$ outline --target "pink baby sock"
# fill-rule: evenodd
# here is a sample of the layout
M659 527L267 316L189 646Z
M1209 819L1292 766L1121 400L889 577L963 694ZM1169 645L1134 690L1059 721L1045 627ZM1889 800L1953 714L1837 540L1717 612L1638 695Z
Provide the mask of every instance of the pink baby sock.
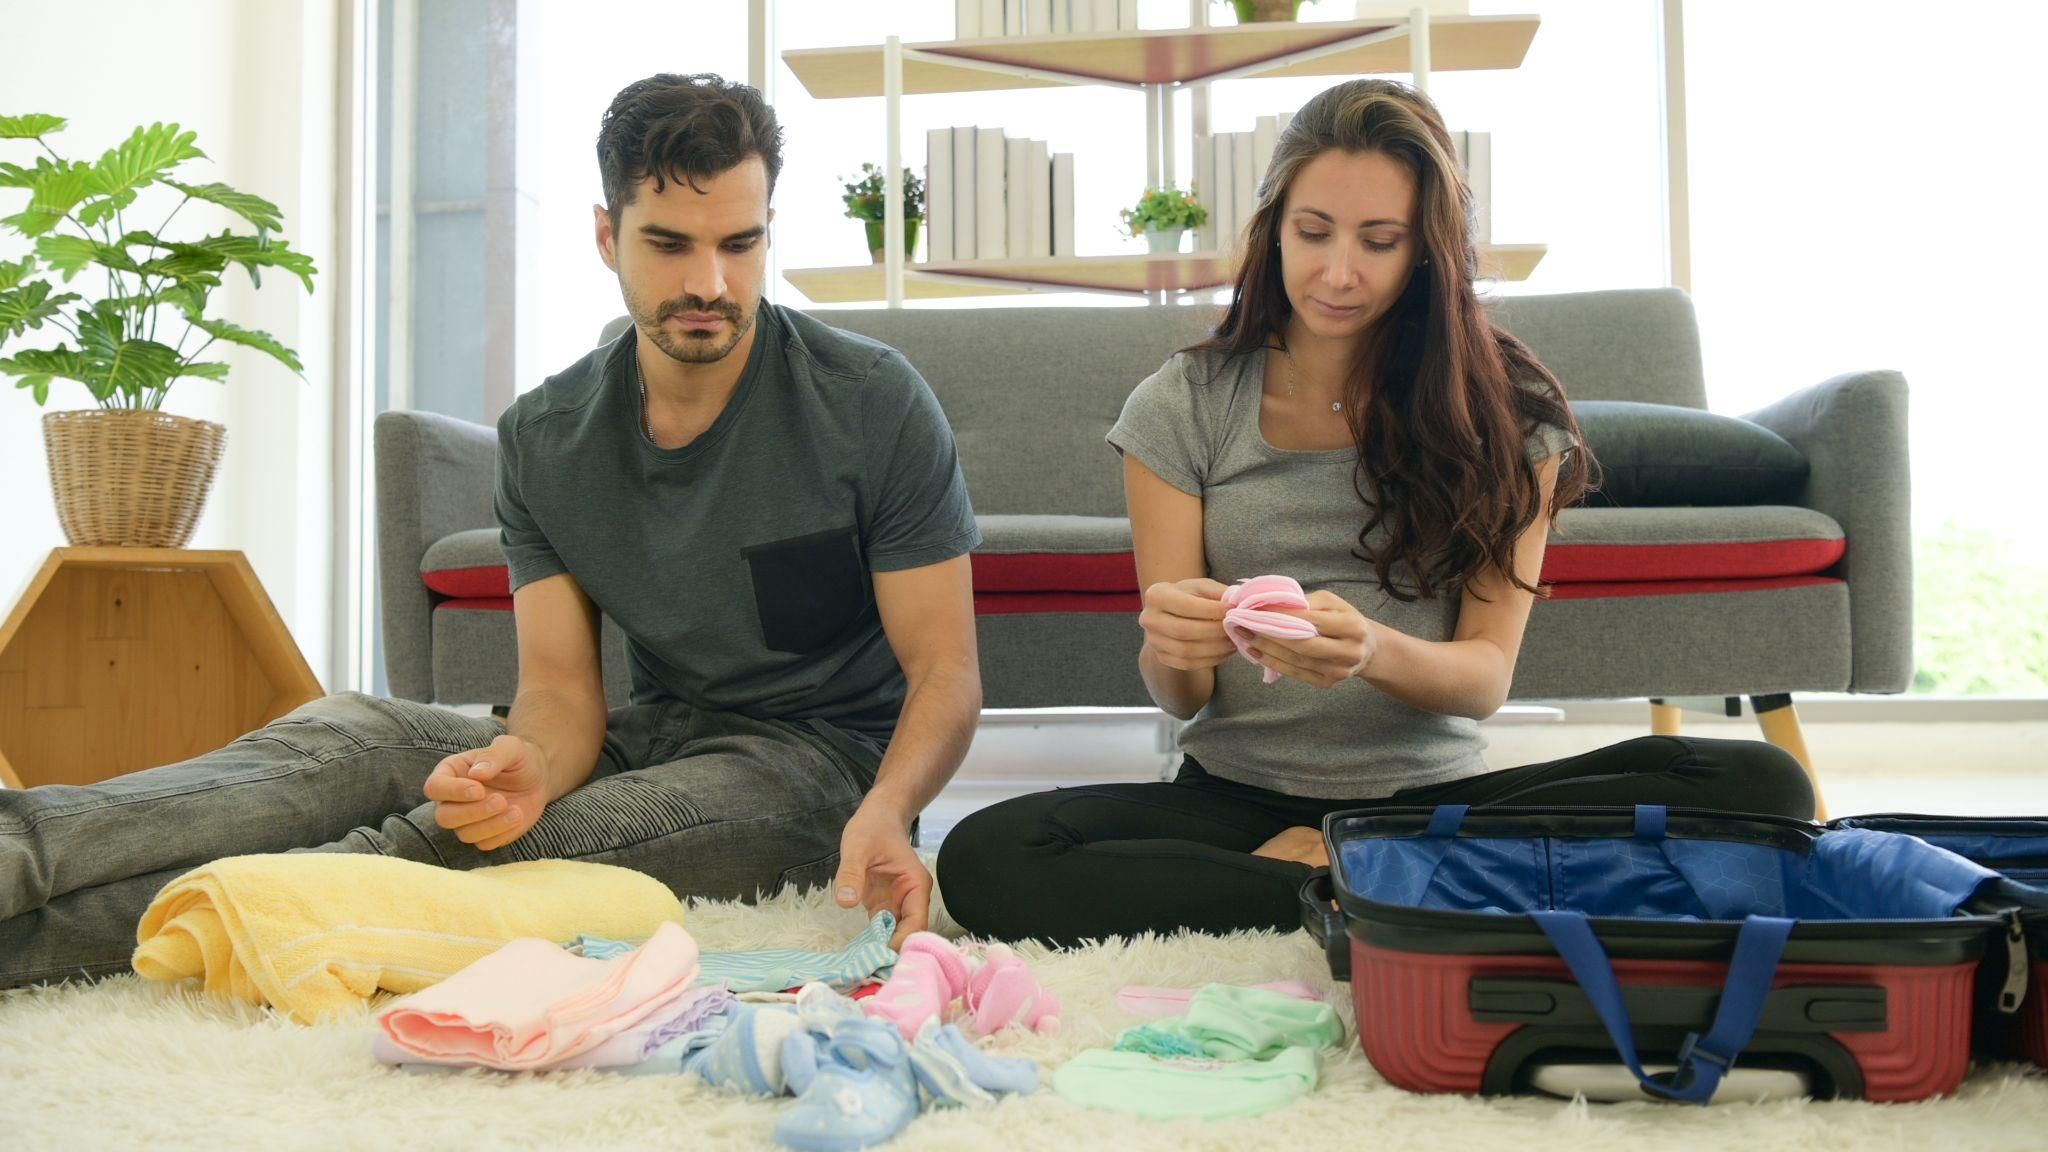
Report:
M1054 1035L1060 1027L1058 999L1033 978L1026 962L1005 946L991 943L986 947L983 962L970 978L965 1003L970 1013L969 1032L976 1037L990 1036L1010 1026L1017 1026L1042 1036Z
M895 1025L907 1040L913 1040L926 1021L942 1015L949 1004L966 993L969 977L967 960L955 946L933 932L915 932L905 940L891 976L876 993L861 1002L868 1017L884 1019Z
M1305 620L1272 609L1308 609L1308 601L1299 584L1292 578L1281 575L1267 575L1244 580L1226 590L1222 601L1231 608L1222 620L1226 634L1246 660L1257 663L1250 651L1255 636L1262 635L1294 640L1308 640L1320 635L1314 625ZM1263 681L1270 684L1281 678L1278 672L1266 668Z

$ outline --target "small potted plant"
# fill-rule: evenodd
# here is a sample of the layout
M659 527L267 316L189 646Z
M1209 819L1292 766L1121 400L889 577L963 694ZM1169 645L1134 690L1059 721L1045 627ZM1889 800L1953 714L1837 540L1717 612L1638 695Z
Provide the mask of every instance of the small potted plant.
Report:
M885 173L879 166L872 163L863 163L861 179L845 184L846 217L864 221L868 248L875 264L885 260ZM903 173L903 230L905 259L909 260L915 249L921 222L924 218L924 186L913 171L906 167Z
M1145 239L1151 252L1178 252L1183 233L1206 223L1209 213L1190 194L1170 187L1162 189L1146 189L1135 208L1121 210L1121 215L1127 234Z
M33 114L0 117L0 141L32 142L42 152L32 168L0 161L0 189L26 190L26 210L0 218L0 227L31 242L30 255L0 262L0 369L43 406L58 379L84 385L96 407L49 413L42 418L51 479L62 527L73 545L183 547L203 507L223 449L225 431L220 425L161 412L171 384L186 376L224 382L231 366L205 354L217 344L236 344L262 352L301 374L298 356L270 335L209 315L209 298L231 266L240 266L259 287L262 269L279 268L313 290L314 261L278 237L283 215L275 205L220 183L188 184L171 175L185 161L205 158L192 133L162 122L139 128L93 163L60 156L45 139L66 127L63 117ZM225 209L253 228L170 239L170 220L195 199ZM144 191L168 188L176 203L156 230L133 229L124 217ZM48 325L63 334L54 348L4 348L7 343ZM96 301L64 288L87 268L105 275Z
M1296 20L1302 0L1230 0L1240 24L1247 24L1259 22L1290 22Z

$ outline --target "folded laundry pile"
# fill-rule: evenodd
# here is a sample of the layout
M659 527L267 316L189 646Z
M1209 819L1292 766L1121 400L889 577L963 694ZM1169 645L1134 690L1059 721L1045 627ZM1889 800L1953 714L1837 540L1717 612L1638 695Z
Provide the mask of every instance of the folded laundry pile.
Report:
M190 871L161 889L139 922L133 965L143 978L165 982L200 977L209 995L274 1006L304 1024L335 1013L357 1013L378 992L410 993L434 985L514 940L530 936L560 942L584 931L636 938L652 937L661 925L681 923L684 909L669 888L640 872L602 864L553 860L513 863L465 872L387 857L331 853L291 853L229 857Z
M1343 1043L1344 1029L1329 1004L1264 989L1211 984L1194 994L1185 1014L1124 1031L1113 1050L1092 1049L1081 1053L1057 1070L1052 1084L1059 1095L1085 1107L1161 1119L1254 1116L1291 1104L1317 1085L1320 1053Z

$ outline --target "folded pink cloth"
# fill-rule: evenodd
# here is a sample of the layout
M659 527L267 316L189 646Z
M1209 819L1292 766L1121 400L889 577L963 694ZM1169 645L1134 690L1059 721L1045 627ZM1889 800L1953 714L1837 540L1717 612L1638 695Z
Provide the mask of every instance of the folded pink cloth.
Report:
M698 968L698 948L681 925L665 921L643 946L611 960L598 960L572 955L555 943L531 937L512 941L440 983L398 1001L380 1014L378 1024L399 1051L436 1063L463 1063L509 1071L547 1069L595 1048L668 1008L689 993Z
M1141 1018L1152 1019L1185 1014L1198 988L1171 988L1140 986L1127 986L1117 993L1115 999L1119 1007ZM1273 992L1307 1001L1322 1002L1324 997L1315 987L1299 981L1285 980L1251 985L1256 989Z
M1281 608L1303 610L1309 608L1306 596L1295 579L1281 575L1267 575L1244 580L1226 590L1222 600L1230 607L1223 620L1226 634L1246 660L1257 663L1250 651L1255 637L1260 635L1292 640L1308 640L1320 635L1314 625L1303 619L1273 610ZM1278 672L1266 669L1262 680L1269 684L1281 679Z

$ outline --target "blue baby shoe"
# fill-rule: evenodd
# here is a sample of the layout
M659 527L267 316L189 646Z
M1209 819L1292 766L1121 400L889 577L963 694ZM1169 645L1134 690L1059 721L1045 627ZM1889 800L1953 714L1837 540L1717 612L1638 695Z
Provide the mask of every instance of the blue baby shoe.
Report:
M818 1048L816 1069L796 1103L779 1115L773 1133L776 1144L803 1152L851 1152L886 1142L902 1131L919 1112L919 1092L904 1043L894 1026L882 1021L851 1020L838 1023L828 1041Z
M801 1022L793 1011L781 1006L757 1005L735 1017L708 1047L688 1058L685 1069L714 1085L728 1087L754 1096L779 1096L786 1090L781 1055L784 1039L801 1030Z

